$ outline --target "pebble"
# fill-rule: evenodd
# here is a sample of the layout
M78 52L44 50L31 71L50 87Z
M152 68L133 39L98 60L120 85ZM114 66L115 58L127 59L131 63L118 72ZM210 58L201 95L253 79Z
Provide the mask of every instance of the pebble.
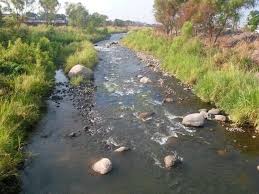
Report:
M257 136L252 136L253 139L257 138L255 137Z
M258 164L257 169L259 172L259 166Z
M72 138L72 137L76 137L76 133L74 132L73 132L68 135L68 136Z
M127 147L121 147L117 149L113 152L118 152L119 153L131 150Z

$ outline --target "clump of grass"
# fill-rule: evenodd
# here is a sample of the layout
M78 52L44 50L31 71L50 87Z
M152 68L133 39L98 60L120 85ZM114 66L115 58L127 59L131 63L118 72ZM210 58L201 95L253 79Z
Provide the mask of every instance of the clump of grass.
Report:
M97 54L97 53L93 46L90 42L86 41L80 43L80 46L74 54L70 55L67 59L65 66L65 72L69 72L70 69L74 66L78 64L85 65L83 66L90 68L91 70L98 61Z
M240 124L244 124L248 123L254 125L259 125L259 80L253 74L259 69L251 60L248 56L253 49L253 45L243 45L243 43L232 49L224 50L217 48L213 48L205 47L198 38L192 36L191 24L187 23L182 31L181 35L172 39L155 34L151 29L147 29L130 32L128 36L123 41L124 44L133 49L139 51L143 51L158 57L162 62L162 68L171 73L184 82L193 85L196 93L200 97L205 101L214 102L216 105L230 114L232 120Z
M86 82L86 80L82 77L84 76L77 76L70 79L70 81L71 85L75 86L79 86L81 84Z

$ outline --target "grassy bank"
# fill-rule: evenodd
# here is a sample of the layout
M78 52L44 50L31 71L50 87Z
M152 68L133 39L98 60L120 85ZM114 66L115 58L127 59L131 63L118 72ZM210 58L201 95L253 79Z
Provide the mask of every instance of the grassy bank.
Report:
M242 125L249 123L255 126L259 124L259 80L255 75L259 68L249 59L248 54L254 45L240 45L231 49L224 49L205 47L199 39L192 36L192 28L191 24L186 24L182 30L181 36L173 38L168 38L156 34L153 30L147 29L132 32L122 41L125 45L138 51L143 51L158 57L162 62L162 68L174 75L185 83L193 85L195 93L203 100L214 103L223 110L230 115L231 119L235 122Z
M100 30L90 34L83 30L66 27L49 27L45 26L33 27L22 26L19 28L0 28L0 105L0 193L9 193L16 192L7 187L12 185L12 189L18 189L10 177L17 177L17 166L23 162L24 158L23 146L28 135L33 129L40 117L45 104L45 100L52 88L54 83L54 74L57 66L64 65L64 69L67 71L74 65L79 63L85 65L91 69L97 61L97 54L90 41L95 42L105 38L109 35L107 30Z

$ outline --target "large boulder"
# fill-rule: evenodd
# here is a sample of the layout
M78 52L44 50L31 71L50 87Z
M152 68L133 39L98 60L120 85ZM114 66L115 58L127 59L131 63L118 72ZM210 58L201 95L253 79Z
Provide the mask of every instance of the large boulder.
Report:
M108 173L112 170L112 162L107 158L102 158L102 159L96 162L92 167L93 170L98 173L102 175L104 175Z
M197 127L201 127L203 126L205 121L205 117L204 114L200 113L195 113L193 114L187 115L187 116L183 118L182 124L186 126Z
M82 65L78 64L79 65L76 65L72 68L71 69L68 74L69 78L78 77L76 76L81 76L85 79L89 80L93 78L93 71L90 69Z

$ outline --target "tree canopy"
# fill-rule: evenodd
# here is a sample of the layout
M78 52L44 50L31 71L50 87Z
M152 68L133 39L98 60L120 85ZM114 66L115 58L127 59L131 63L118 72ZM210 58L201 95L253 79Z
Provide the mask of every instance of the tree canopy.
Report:
M40 0L39 2L45 14L45 18L49 25L51 22L51 21L56 13L59 6L59 4L58 0Z
M254 31L258 28L259 24L259 11L257 10L253 11L251 11L248 17L248 27L252 30L250 31Z
M69 3L66 8L66 13L68 17L69 21L69 24L73 26L80 27L86 27L87 21L88 16L89 14L85 7L80 3Z

